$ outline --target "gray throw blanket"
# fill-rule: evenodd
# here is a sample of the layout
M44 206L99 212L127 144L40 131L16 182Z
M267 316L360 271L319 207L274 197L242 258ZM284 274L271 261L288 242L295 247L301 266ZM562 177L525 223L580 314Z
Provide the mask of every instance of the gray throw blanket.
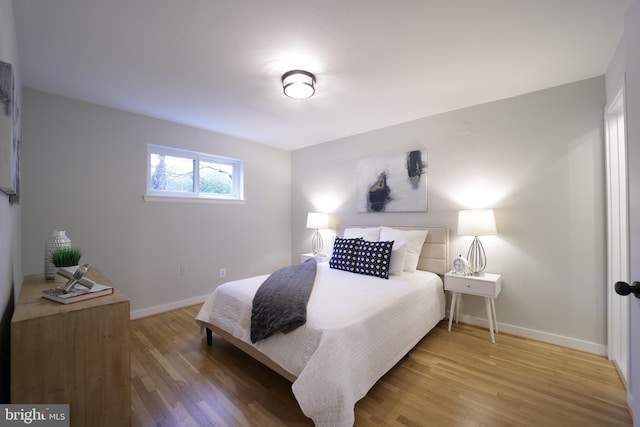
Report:
M317 261L312 257L303 263L285 267L272 273L261 285L255 295L253 301L251 319L251 343L267 338L277 332L289 333L306 322L307 305L315 280L317 268Z

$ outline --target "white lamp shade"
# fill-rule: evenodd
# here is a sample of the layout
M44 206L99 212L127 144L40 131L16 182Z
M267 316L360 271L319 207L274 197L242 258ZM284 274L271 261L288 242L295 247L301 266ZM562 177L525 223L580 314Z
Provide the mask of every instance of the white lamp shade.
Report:
M324 229L328 228L328 214L324 213L315 213L309 212L307 218L307 222L306 227L312 229Z
M464 210L459 211L458 220L458 235L475 236L480 236L493 235L497 234L496 225L493 210Z

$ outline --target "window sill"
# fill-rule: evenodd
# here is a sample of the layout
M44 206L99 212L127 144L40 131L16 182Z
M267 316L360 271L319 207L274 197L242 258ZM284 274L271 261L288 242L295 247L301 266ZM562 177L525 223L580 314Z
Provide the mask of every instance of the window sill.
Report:
M246 204L246 200L230 200L226 199L204 198L184 196L185 197L171 196L165 196L143 195L144 202L163 202L186 203L202 203L225 204L234 204L238 205L242 204Z

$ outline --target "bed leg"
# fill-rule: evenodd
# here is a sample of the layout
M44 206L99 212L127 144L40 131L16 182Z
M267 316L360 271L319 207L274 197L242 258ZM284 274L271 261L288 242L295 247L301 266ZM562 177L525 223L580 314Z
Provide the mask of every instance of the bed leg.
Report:
M207 345L210 346L212 345L212 330L208 328L206 328L206 333Z

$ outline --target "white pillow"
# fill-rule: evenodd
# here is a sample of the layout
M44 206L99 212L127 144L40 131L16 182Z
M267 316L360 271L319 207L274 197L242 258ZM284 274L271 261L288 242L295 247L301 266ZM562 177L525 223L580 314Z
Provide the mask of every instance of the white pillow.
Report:
M405 256L404 271L412 272L416 271L420 253L424 242L426 238L428 230L402 230L382 226L379 239L382 241L392 241L390 240L406 242L407 246L407 252Z
M389 267L389 275L398 275L402 273L404 269L405 258L407 252L408 246L405 242L401 242L395 241L392 250L390 262Z
M351 227L344 230L343 238L357 238L361 237L364 240L375 242L379 241L381 227Z

